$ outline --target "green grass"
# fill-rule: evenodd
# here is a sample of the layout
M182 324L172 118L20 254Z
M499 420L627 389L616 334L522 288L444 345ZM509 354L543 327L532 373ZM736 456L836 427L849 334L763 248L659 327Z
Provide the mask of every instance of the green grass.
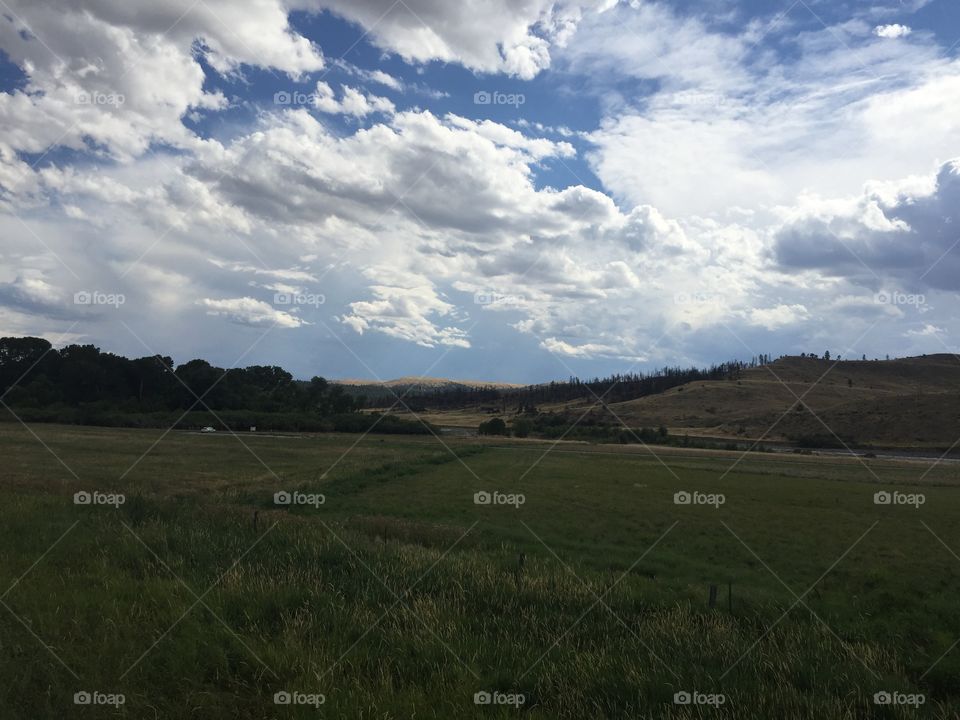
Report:
M960 636L960 562L940 541L960 553L960 474L952 463L929 472L920 463L856 462L763 455L746 457L727 475L736 454L664 452L661 456L566 443L544 456L549 444L459 441L446 448L432 438L363 438L356 436L276 437L183 434L156 431L34 426L38 439L20 425L0 424L3 471L0 487L0 641L0 704L3 717L416 718L515 717L510 706L474 706L474 692L524 693L523 714L545 718L953 718L960 703L960 645L937 661ZM873 493L883 488L925 493L921 508L874 506ZM873 705L873 694L882 690L925 693L921 709ZM275 507L273 493L282 489L325 494L321 507ZM73 505L77 490L125 493L120 509ZM674 505L676 490L724 493L721 508ZM721 708L673 705L675 691L724 693ZM520 508L474 505L479 489L524 494ZM80 690L124 694L121 708L73 705ZM320 708L274 705L274 692L323 693ZM707 608L708 585L721 586L718 608ZM732 610L727 608L727 583L734 589Z

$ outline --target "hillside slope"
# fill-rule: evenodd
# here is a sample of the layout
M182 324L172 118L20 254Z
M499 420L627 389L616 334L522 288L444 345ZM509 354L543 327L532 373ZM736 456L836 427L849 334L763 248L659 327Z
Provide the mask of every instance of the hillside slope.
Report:
M745 370L739 380L696 382L657 395L609 405L609 409L630 426L668 426L676 432L722 436L792 440L814 436L833 438L834 433L845 441L897 445L950 445L960 437L960 359L953 355L941 354L887 361L829 361L813 358L787 357L761 367ZM593 414L608 414L599 408ZM587 400L576 404L585 407Z

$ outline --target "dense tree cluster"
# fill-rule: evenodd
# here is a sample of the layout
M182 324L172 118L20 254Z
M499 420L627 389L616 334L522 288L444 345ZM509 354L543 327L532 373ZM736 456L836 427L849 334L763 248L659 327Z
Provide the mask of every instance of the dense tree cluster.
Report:
M176 366L170 356L156 356L131 359L101 351L93 345L69 345L57 351L45 339L28 337L18 338L0 338L0 390L6 395L4 401L12 407L34 407L61 404L72 406L89 403L134 411L185 410L194 407L215 410L257 410L269 412L311 412L322 416L351 412L362 406L362 399L349 396L340 387L316 376L308 382L296 381L290 373L277 366L257 366L229 369L218 368L199 358Z
M44 339L28 337L0 338L0 392L5 408L0 408L0 419L11 420L13 415L27 422L54 422L113 426L194 428L209 425L216 429L247 430L253 426L261 430L365 432L425 434L436 430L425 423L377 413L358 412L364 405L364 397L347 394L342 387L317 376L308 381L295 380L290 373L275 365L222 369L198 358L176 366L169 356L156 356L131 359L101 351L93 345L70 345L58 350Z

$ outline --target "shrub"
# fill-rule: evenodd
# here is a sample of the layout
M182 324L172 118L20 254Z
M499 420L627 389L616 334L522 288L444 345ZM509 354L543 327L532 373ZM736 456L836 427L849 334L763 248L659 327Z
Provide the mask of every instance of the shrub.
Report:
M530 421L523 418L517 418L512 424L512 429L514 437L523 438L528 437L532 428L532 424Z
M493 418L493 419L486 421L480 423L478 430L480 435L492 435L507 436L509 433L505 422L500 418Z

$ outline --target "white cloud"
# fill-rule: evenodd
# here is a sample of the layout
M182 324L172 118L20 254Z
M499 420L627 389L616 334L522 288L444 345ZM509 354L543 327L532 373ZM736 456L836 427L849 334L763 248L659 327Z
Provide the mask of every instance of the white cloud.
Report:
M210 262L220 268L228 269L240 273L249 273L266 276L274 279L295 282L318 282L315 274L299 268L282 268L278 269L258 267L250 263L236 262L230 263L211 257Z
M322 81L318 81L314 104L317 109L325 113L350 115L359 119L373 113L394 114L395 106L389 99L362 92L350 86L342 86L341 91L341 99L337 100L330 85Z
M574 345L562 340L554 338L548 338L541 342L542 347L552 353L568 357L577 358L619 357L617 348L607 345L592 343L586 343L579 345Z
M944 329L931 324L925 324L921 329L912 329L907 331L906 336L911 337L928 337L941 335L944 333Z
M182 148L195 148L201 143L180 121L189 112L221 109L227 104L224 96L203 90L204 73L194 54L198 46L208 62L221 73L236 72L243 63L271 68L294 75L321 69L325 63L318 48L290 28L286 11L279 0L212 0L202 3L177 0L156 4L147 12L140 5L102 0L92 0L60 6L21 0L12 0L0 21L0 45L11 60L25 70L28 80L24 88L0 94L0 120L5 128L5 143L15 150L44 154L52 144L97 151L127 161L144 153L152 143L163 143Z
M349 303L350 313L341 318L342 322L361 335L368 330L377 330L389 336L426 347L445 346L469 348L470 344L463 330L452 326L438 327L430 317L446 317L453 312L454 306L440 299L430 282L422 279L425 284L408 287L374 285L370 289L376 299Z
M275 326L283 328L296 328L306 324L303 320L289 313L279 310L264 302L250 297L217 299L203 298L200 302L206 307L208 315L223 317L240 324L255 326Z
M889 184L880 185L868 184L861 196L837 201L824 201L814 198L785 214L785 222L776 234L775 252L778 260L784 267L822 270L832 275L844 276L863 285L878 285L885 280L892 280L902 291L928 288L954 291L960 289L960 253L955 253L959 239L956 229L956 209L960 203L960 158L940 167L933 181L918 182L915 178L908 178L899 192L894 192Z
M854 194L868 178L889 179L927 172L931 159L952 156L960 145L960 117L950 109L960 105L960 62L948 60L930 36L913 43L888 43L857 23L786 34L777 41L791 45L787 59L756 47L758 28L748 24L739 34L719 33L695 18L682 17L665 4L650 2L584 18L577 32L577 40L559 56L564 69L600 79L591 86L607 112L599 128L586 136L596 148L587 155L593 169L613 195L626 205L649 204L672 216L709 215L722 218L732 205L755 210L793 202L799 193L814 188L825 196ZM656 79L658 89L637 99L621 92L623 85ZM780 27L790 29L789 19L768 31L775 37ZM901 142L904 127L911 128L911 143Z
M809 317L806 307L800 304L790 305L781 304L775 307L767 308L754 308L749 311L748 316L751 323L761 326L769 330L774 330L784 326L794 324Z
M604 10L612 5L611 0L584 0L580 2L545 0L525 0L518 2L507 0L465 0L461 2L442 0L410 0L386 8L377 0L318 0L319 4L364 27L377 45L399 55L409 62L425 63L434 60L460 63L468 68L483 72L505 72L526 79L532 78L550 65L551 41L560 46L569 42L585 8L592 12Z
M912 29L908 26L897 24L888 24L886 25L880 25L874 28L874 34L882 38L899 38L908 36L912 33Z
M361 80L366 83L375 83L386 87L396 92L403 92L408 88L405 82L397 77L380 69L370 70L358 66L341 58L333 60L333 64L348 74Z
M912 329L920 309L876 303L878 288L953 293L960 275L952 219L959 203L956 165L929 170L960 147L960 67L919 31L907 42L886 42L870 32L883 17L778 37L791 50L781 58L757 42L762 28L751 22L732 34L651 1L610 9L610 3L447 3L425 0L396 5L374 29L374 2L205 2L164 35L187 0L145 12L105 0L87 0L88 13L17 2L37 36L24 40L15 21L0 18L0 40L28 75L26 89L0 95L0 205L25 219L0 214L0 330L47 334L81 315L66 301L80 288L125 293L125 307L84 315L84 333L115 333L117 317L216 348L240 326L296 328L300 349L319 338L326 326L370 347L480 350L493 337L504 346L537 347L567 358L678 362L714 359L734 336L762 351L830 346L879 318L892 324L886 338L910 338L954 327L948 306L925 305L923 330ZM200 139L181 122L185 114L219 112L227 98L207 92L199 52L219 71L239 77L248 64L299 77L324 66L322 51L290 28L286 11L326 6L364 25L381 48L416 63L457 62L472 70L530 77L559 62L558 93L588 76L597 96L578 95L577 102L597 102L605 119L591 133L523 118L505 122L394 106L394 101L349 85L317 84L316 107L263 111L252 127L235 126L216 138ZM556 164L577 162L586 137L603 189L557 186ZM99 164L58 162L36 172L21 157L55 142L99 156ZM419 80L337 63L359 85L420 94ZM316 307L275 308L269 301L275 292L324 294L324 318ZM125 96L113 105L74 101L83 93ZM481 291L513 300L486 306L473 302ZM317 112L346 115L348 129ZM232 22L234 38L212 13ZM64 61L43 50L41 36Z

